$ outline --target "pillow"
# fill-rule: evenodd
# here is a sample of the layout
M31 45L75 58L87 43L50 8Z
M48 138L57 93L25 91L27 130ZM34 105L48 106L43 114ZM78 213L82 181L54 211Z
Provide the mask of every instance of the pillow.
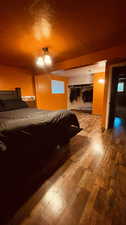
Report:
M25 102L21 100L10 99L8 100L0 100L0 105L2 106L3 110L4 111L15 110L16 109L27 108L28 107L26 102Z

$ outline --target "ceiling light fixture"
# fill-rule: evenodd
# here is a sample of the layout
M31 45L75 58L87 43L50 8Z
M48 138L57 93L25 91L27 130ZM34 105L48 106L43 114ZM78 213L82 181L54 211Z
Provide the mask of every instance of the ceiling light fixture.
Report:
M36 65L42 68L44 68L48 67L52 65L52 59L50 55L49 54L47 46L46 48L42 48L43 52L43 56L39 56L36 60Z
M38 67L43 68L44 66L44 62L43 57L39 56L36 60L36 64Z

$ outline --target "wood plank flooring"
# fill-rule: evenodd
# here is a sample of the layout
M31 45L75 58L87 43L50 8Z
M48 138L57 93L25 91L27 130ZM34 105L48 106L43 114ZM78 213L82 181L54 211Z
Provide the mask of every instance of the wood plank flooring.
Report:
M83 129L77 136L72 139L68 147L69 149L69 159L45 182L23 206L12 219L8 225L126 225L126 134L125 129L121 125L114 128L113 131L101 132L101 122L100 117L82 113L77 113L78 118Z

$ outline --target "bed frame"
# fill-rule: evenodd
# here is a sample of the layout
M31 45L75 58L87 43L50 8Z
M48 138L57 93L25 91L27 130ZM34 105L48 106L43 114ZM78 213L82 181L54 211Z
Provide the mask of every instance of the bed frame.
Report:
M17 100L21 100L21 88L15 88L15 90L1 90L0 93L0 99L3 100L13 99Z

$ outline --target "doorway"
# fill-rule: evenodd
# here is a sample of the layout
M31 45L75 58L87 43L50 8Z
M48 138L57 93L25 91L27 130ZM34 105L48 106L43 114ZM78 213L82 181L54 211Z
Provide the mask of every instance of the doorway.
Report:
M126 126L126 66L122 67L113 67L112 70L112 76L111 89L110 106L109 120L109 124L108 128L112 128L118 124L119 123L123 124L123 126Z
M93 94L93 85L91 82L90 84L74 85L69 85L68 88L69 88L68 92L69 96L68 95L69 99L69 107L70 109L82 111L86 113L92 113Z

